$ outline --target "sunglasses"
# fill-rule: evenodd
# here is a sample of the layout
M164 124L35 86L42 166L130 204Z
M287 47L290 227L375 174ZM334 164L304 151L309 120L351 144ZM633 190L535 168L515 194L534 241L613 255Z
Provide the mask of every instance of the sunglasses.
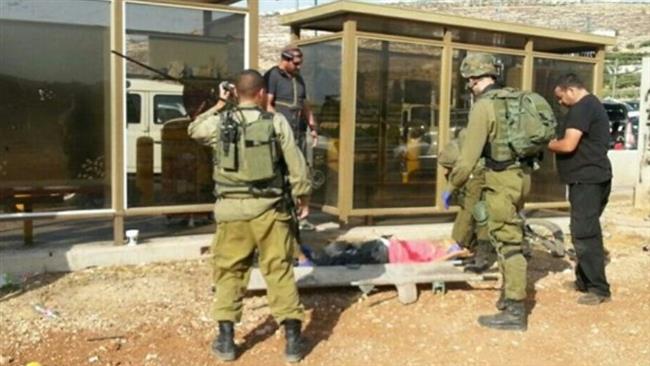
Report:
M302 64L302 61L298 61L296 62L295 60L291 60L292 63L296 66L298 66Z

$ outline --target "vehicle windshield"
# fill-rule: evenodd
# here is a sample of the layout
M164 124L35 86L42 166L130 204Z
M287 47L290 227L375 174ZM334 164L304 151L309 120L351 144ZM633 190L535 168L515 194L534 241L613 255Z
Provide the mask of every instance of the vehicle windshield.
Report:
M612 121L616 121L625 120L627 117L627 111L625 106L621 104L622 105L616 104L604 104L604 106L608 115L609 119Z
M411 119L426 123L431 121L431 108L427 106L428 107L416 107L412 108L411 114Z

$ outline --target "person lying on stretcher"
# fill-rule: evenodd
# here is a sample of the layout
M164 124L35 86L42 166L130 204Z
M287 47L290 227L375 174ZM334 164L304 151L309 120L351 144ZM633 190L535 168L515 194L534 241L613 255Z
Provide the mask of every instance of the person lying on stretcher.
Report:
M303 245L302 249L308 260L299 265L314 265L318 266L341 265L379 264L394 263L417 263L443 261L458 258L462 258L471 255L469 251L460 247L451 240L439 240L417 239L419 240L380 237L376 239L357 244L341 241L328 244L322 250L314 251Z

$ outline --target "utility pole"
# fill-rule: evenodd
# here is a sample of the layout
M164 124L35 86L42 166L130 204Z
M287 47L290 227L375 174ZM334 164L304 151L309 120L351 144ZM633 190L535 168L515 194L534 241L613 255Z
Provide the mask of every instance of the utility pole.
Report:
M618 72L619 60L620 59L616 58L613 70L613 78L612 93L612 97L615 98L616 98L617 86L617 78Z
M650 118L650 57L644 57L642 60L642 76L640 90L640 105L639 110L640 114L639 119L637 142L637 147L639 166L639 175L635 185L634 196L634 207L639 208L650 207Z

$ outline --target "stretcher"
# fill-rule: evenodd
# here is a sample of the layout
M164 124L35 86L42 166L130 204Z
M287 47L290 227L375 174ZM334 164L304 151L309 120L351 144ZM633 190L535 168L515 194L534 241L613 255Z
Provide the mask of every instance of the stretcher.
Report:
M499 271L490 271L479 274L464 272L460 261L448 261L412 264L372 264L341 266L328 266L294 267L294 274L298 288L335 287L354 286L359 287L363 294L367 294L377 286L396 286L399 301L403 304L409 304L415 302L418 296L417 289L417 284L431 284L434 292L444 293L446 289L446 283L455 282L465 282L496 281L500 279ZM250 281L248 285L248 290L261 290L266 289L266 283L258 267L254 268L251 273Z

